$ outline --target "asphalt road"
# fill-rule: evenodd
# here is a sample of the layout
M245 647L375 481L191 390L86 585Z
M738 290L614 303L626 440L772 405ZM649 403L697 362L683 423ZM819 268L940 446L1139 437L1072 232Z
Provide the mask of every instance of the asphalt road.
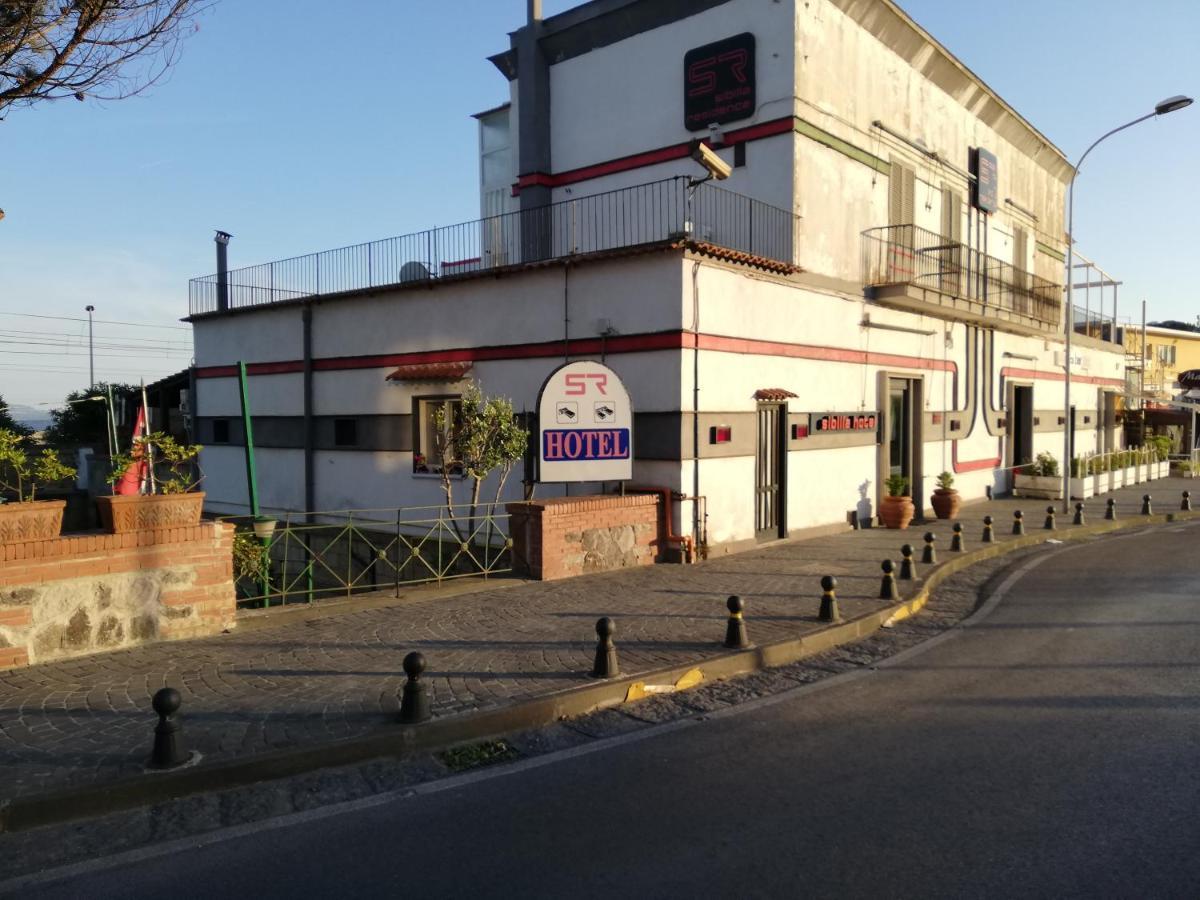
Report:
M1006 579L997 603L968 624L870 671L835 679L709 717L617 740L595 752L544 757L517 771L489 770L418 795L231 837L211 836L169 853L23 890L22 896L63 897L503 896L1200 897L1200 554L1195 553L1200 527L1181 526L1044 551Z

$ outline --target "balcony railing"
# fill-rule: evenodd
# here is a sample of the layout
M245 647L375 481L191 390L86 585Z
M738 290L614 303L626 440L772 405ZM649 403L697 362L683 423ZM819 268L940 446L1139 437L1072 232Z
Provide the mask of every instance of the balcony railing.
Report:
M862 265L864 283L868 286L910 285L977 302L987 309L999 310L1036 320L1046 326L1057 327L1061 321L1063 286L1016 268L1009 263L979 252L961 243L947 239L936 233L913 225L900 225L870 229L862 234Z
M224 292L217 275L198 277L189 282L189 311L193 315L365 289L433 281L511 266L681 239L700 241L787 265L795 265L794 213L705 183L694 185L683 176L415 233L229 271Z

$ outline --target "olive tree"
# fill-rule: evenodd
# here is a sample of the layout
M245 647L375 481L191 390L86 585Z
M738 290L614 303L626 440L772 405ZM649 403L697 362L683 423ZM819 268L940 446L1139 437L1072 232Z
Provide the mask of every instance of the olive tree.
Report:
M460 472L471 479L470 513L465 540L469 541L475 530L475 523L483 481L495 471L497 475L493 503L499 503L506 482L514 467L524 456L529 434L518 422L510 400L502 397L485 398L477 384L471 383L464 392L454 421L449 418L444 407L434 412L434 445L441 471L442 485L450 518L459 537L463 539L454 511L453 486L454 472Z

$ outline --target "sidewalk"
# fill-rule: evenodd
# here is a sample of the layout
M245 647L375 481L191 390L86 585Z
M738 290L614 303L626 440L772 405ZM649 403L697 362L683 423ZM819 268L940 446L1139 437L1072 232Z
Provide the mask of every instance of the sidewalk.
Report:
M924 531L936 533L939 562L950 560L950 523L934 521L902 532L872 529L776 545L691 566L666 565L550 583L530 583L330 615L201 640L165 644L0 673L0 801L105 785L121 780L165 777L143 774L156 719L150 708L151 695L166 684L181 690L185 745L204 754L199 767L396 731L403 656L412 649L425 653L435 720L509 706L516 702L589 686L597 617L613 615L623 676L705 663L724 656L725 598L734 592L744 597L750 639L759 646L823 630L817 619L822 575L836 575L841 616L848 620L888 606L877 598L883 558L899 561L901 543L912 543L919 561ZM967 551L979 550L983 515L993 515L997 543L1011 543L1012 511L1022 508L1028 535L1061 538L1072 529L1069 516L1059 515L1058 533L1042 532L1046 501L1004 499L970 505L961 512ZM1154 494L1156 515L1179 511L1180 492L1196 482L1166 478L1088 500L1088 525L1101 524L1106 497L1115 497L1120 523L1146 523L1140 512L1142 494ZM922 582L899 582L905 599L916 593Z

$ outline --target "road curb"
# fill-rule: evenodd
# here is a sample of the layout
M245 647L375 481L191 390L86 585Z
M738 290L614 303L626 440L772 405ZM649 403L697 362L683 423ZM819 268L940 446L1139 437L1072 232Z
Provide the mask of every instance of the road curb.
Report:
M1027 534L949 558L931 571L911 598L808 634L692 662L568 689L492 710L483 710L436 719L420 725L395 725L395 729L346 741L271 753L65 791L49 792L0 802L0 833L20 831L118 812L199 793L234 788L329 767L341 766L493 738L616 705L655 692L664 692L789 664L862 638L917 614L943 580L977 563L1051 540L1068 541L1127 529L1192 520L1197 512L1172 512Z

